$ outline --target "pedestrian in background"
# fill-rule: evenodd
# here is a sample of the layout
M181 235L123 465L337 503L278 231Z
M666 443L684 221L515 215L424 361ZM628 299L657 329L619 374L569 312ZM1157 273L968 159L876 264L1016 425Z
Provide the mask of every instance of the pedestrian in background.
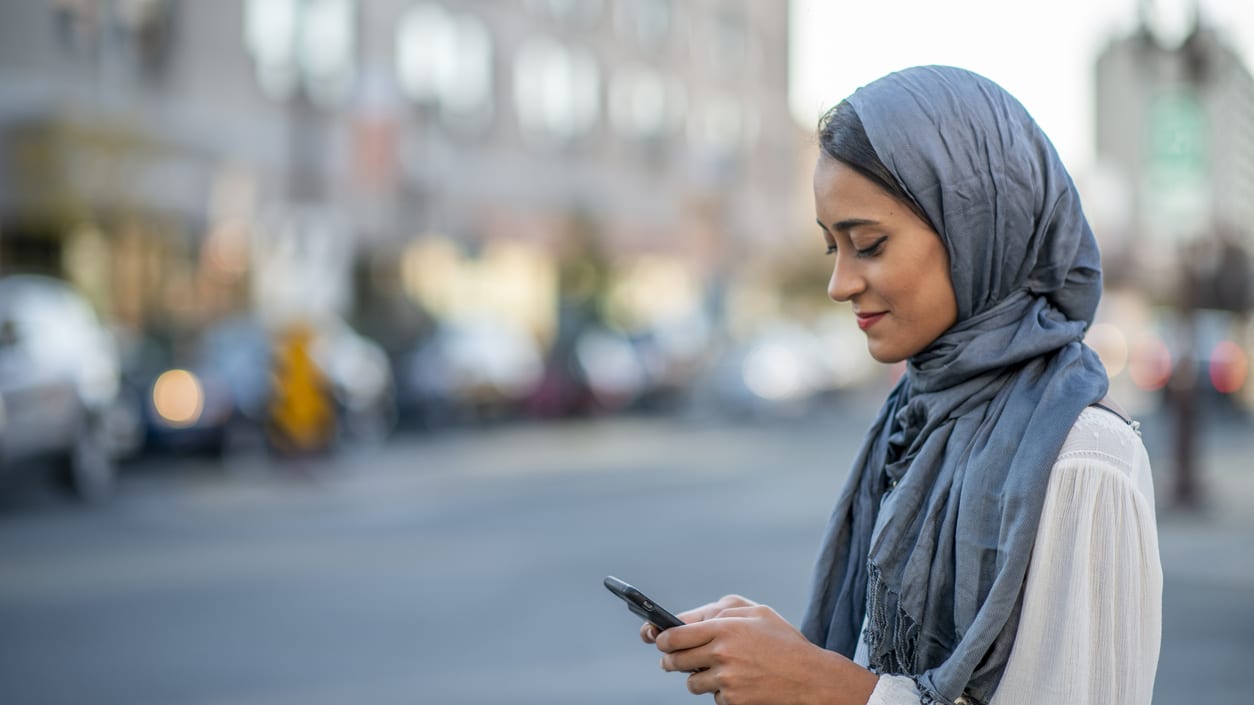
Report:
M662 668L687 672L692 693L711 693L720 705L783 703L1149 704L1159 655L1162 581L1149 461L1135 427L1105 399L1108 383L1103 366L1082 339L1096 312L1101 292L1101 259L1074 185L1050 142L1020 103L994 82L965 70L929 65L893 73L860 89L821 118L814 182L816 210L827 252L835 261L828 292L833 300L851 304L872 356L883 363L908 362L867 435L835 507L819 552L809 604L798 630L768 607L734 595L679 615L688 624L661 633L645 624L641 636L663 651Z

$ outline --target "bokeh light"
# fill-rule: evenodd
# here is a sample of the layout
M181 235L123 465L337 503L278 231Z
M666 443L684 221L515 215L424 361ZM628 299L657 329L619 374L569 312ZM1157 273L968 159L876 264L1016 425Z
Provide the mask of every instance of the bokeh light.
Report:
M161 419L172 426L180 427L193 425L199 420L204 409L204 392L199 379L191 372L181 369L176 369L163 372L154 383L152 395L153 408Z

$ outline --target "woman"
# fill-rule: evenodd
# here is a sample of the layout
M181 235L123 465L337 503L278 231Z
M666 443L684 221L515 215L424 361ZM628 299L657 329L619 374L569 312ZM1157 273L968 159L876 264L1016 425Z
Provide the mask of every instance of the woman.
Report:
M1161 578L1148 458L1134 427L1102 404L1108 385L1101 363L1081 341L1098 305L1101 285L1099 253L1070 178L1049 141L1020 104L996 84L970 72L947 67L918 67L887 76L860 89L821 119L814 185L817 217L834 269L828 292L832 299L851 304L872 356L882 362L908 361L907 370L870 428L832 515L818 559L810 602L799 631L765 606L734 595L680 615L687 624L659 635L647 624L641 636L661 649L663 669L687 672L692 693L713 693L719 705L782 703L1087 703L1113 705L1150 702L1160 640Z

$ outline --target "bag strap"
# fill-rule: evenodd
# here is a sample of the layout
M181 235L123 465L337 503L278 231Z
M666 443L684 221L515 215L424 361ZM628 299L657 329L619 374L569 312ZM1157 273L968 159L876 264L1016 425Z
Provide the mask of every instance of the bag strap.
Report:
M1130 416L1108 395L1101 400L1092 404L1091 406L1097 407L1105 410L1117 416L1126 423L1131 425L1135 423Z

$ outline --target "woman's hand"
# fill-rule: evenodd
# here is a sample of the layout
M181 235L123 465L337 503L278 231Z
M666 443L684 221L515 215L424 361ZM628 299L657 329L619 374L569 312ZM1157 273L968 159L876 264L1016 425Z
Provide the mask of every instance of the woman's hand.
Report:
M657 648L664 653L661 666L664 670L690 673L687 684L693 694L713 693L717 705L767 705L775 703L826 704L854 703L865 705L878 680L876 676L840 655L813 645L794 627L767 606L755 604L743 598L734 598L728 607L716 609L724 600L684 614L680 619L693 615L692 623L667 630L656 638Z
M723 611L731 608L756 606L757 603L738 595L727 595L717 601L674 615L682 621L689 624L703 621L715 617ZM641 626L640 633L642 640L648 644L654 644L659 632L658 628L650 623L646 622Z

